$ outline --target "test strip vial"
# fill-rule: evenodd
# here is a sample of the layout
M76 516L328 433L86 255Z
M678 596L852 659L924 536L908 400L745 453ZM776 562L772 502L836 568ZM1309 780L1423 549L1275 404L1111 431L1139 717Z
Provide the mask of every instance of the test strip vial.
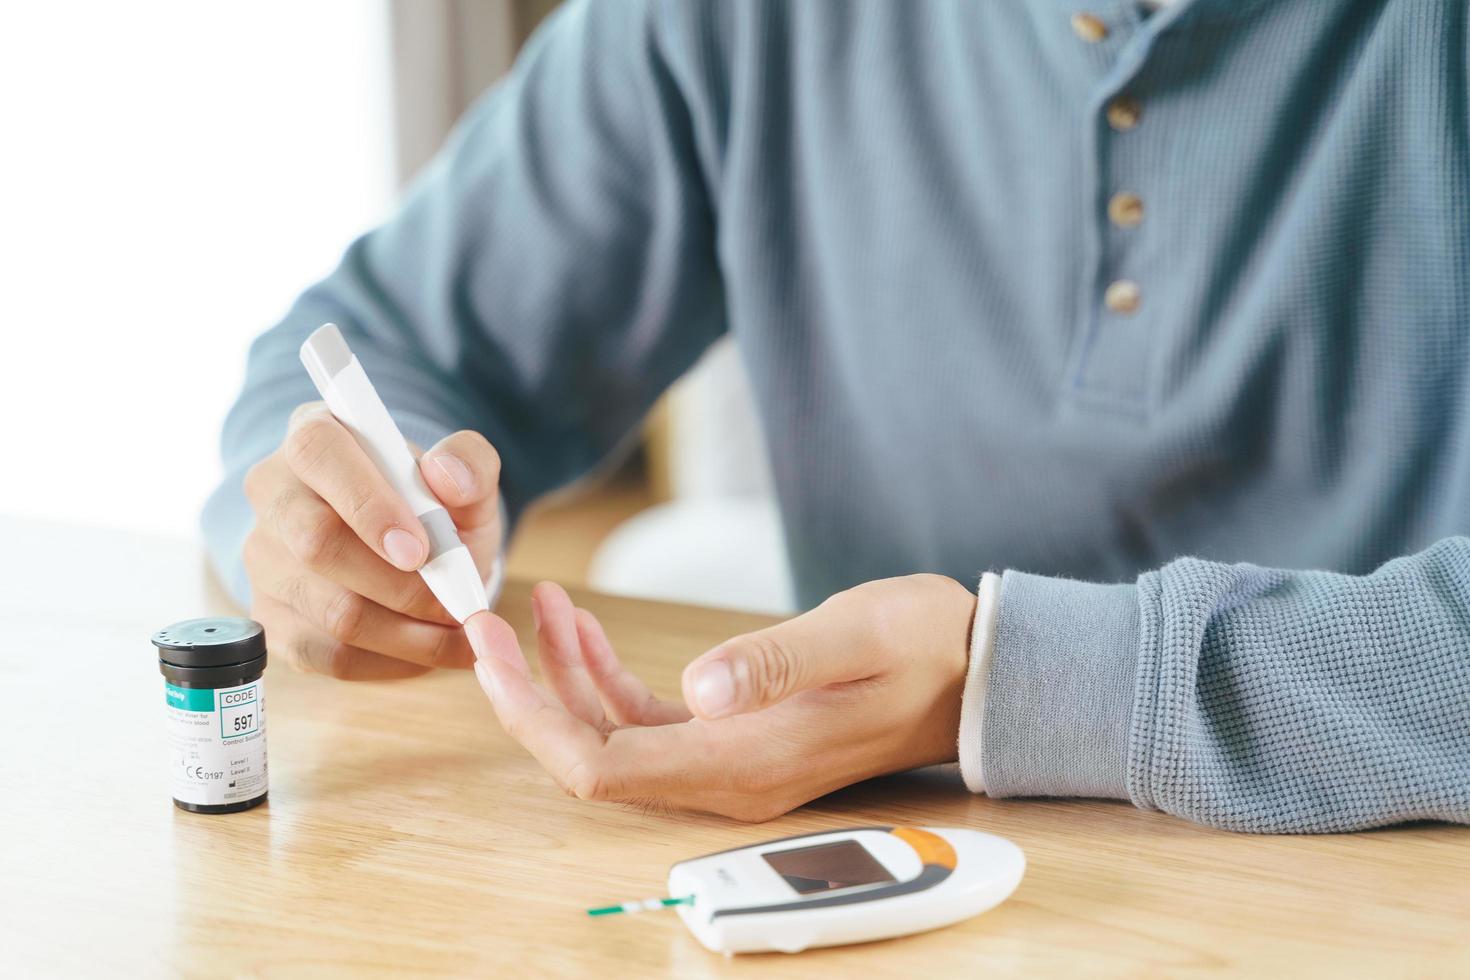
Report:
M263 677L267 656L264 627L249 618L213 617L180 621L153 634L165 687L172 795L176 807L192 812L216 814L247 810L265 801L268 793L265 704Z

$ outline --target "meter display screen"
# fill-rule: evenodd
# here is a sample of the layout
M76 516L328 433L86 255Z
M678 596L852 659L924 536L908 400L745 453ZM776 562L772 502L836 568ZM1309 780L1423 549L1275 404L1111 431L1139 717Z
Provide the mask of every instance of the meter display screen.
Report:
M762 853L762 857L796 892L803 895L869 884L894 882L893 876L857 841L848 839L825 844Z

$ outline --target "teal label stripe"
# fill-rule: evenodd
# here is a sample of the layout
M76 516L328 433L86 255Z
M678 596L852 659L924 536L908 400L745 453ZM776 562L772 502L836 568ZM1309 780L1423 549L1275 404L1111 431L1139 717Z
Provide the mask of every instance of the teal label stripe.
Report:
M213 689L205 689L182 688L166 681L166 698L169 706L189 711L206 712L213 711L215 706Z

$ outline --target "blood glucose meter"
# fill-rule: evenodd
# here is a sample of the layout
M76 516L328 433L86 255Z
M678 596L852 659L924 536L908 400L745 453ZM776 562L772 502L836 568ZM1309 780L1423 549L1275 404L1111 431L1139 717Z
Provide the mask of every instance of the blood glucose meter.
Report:
M703 856L674 864L668 878L669 895L681 898L668 901L701 943L712 951L731 953L770 951L798 952L808 948L876 940L938 928L981 913L1004 901L1019 884L1025 869L1024 853L1014 843L994 835L966 829L878 826L805 834Z

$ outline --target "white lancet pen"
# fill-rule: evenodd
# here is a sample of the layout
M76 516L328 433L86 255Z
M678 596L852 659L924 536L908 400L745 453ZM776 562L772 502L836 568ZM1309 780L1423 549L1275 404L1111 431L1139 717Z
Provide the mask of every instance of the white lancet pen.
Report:
M335 324L327 323L313 332L300 348L300 359L331 412L354 436L372 462L409 505L427 533L430 553L418 572L446 610L460 623L489 607L487 592L468 547L461 541L451 516L429 489L404 438L363 369Z

